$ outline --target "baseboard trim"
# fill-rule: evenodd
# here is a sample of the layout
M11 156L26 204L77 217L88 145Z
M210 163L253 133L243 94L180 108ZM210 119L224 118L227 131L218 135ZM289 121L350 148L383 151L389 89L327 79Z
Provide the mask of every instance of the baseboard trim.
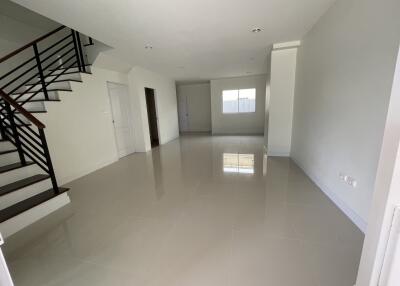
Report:
M347 204L336 195L331 189L321 182L315 174L310 171L303 165L297 160L292 157L291 158L296 164L321 190L349 219L364 233L366 233L367 227L367 222L350 208Z
M214 136L264 136L264 134L262 133L217 133L219 132L215 133L211 132L211 135Z
M181 133L180 131L180 135L211 135L211 131L182 131Z
M290 152L280 152L268 151L267 154L268 156L275 157L290 157Z
M67 176L59 178L58 181L59 181L59 185L63 185L80 178L98 170L118 161L119 160L118 155L117 156L111 159L102 162L98 162L98 163L94 165L84 169L82 169ZM57 175L57 171L56 169L56 173Z

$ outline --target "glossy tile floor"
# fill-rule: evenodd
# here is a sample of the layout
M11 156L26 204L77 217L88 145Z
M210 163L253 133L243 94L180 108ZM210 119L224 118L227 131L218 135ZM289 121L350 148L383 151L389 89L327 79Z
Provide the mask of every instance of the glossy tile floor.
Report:
M124 158L116 163L71 183L71 204L8 239L5 254L17 286L54 285L88 285L199 286L350 286L354 284L362 246L363 235L325 196L291 160L283 158L267 158L263 155L262 137L229 137L185 136L147 154L135 154Z

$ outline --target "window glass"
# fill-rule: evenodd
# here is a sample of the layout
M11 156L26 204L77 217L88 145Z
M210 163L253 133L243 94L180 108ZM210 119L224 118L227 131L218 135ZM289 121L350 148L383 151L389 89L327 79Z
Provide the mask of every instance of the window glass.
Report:
M224 153L223 156L223 171L226 173L233 173L250 174L254 174L254 154L246 154L228 153Z
M255 112L256 103L255 98L256 100L256 90L254 89L243 89L239 90L239 113L254 112Z
M223 109L223 113L244 113L255 112L256 106L256 88L251 89L229 90L224 90L222 94Z
M237 113L238 111L238 90L224 90L223 93L223 113Z

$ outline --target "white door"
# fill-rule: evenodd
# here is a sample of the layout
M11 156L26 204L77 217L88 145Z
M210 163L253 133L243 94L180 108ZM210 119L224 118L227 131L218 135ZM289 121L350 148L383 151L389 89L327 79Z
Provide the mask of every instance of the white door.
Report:
M113 121L117 146L119 155L120 158L134 152L135 150L134 140L133 123L130 108L129 93L128 88L126 85L107 82L108 87L111 105Z
M183 95L178 95L178 109L180 132L185 132L189 131L189 120L188 107L187 96Z

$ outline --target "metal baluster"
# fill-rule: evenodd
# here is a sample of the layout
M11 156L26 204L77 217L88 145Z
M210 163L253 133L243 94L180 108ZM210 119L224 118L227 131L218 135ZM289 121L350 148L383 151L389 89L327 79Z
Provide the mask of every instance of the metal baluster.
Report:
M10 104L6 102L5 104L5 108L12 132L14 139L15 145L16 145L20 160L22 165L26 165L26 162L22 147L21 143L17 129L16 124L14 120L14 114L11 110Z
M52 184L54 192L57 194L61 193L59 191L59 190L55 174L51 159L50 154L48 147L46 137L43 128L39 128L39 132L42 143L42 145L45 155L47 163L47 165L51 179Z
M82 72L82 66L78 50L78 47L76 38L75 31L71 29L72 36L73 38L73 42L74 46L75 54L77 61L79 71Z
M78 47L81 60L82 70L83 72L87 72L86 71L85 63L83 55L82 46L80 38L80 33L78 32L76 32Z
M2 137L3 140L7 140L7 135L5 131L5 127L3 122L4 120L4 114L1 114L0 117L0 133ZM0 109L4 108L2 107L4 106L0 105Z
M39 73L41 85L42 85L42 90L44 94L46 100L49 100L45 79L43 72L40 58L37 46L36 42L35 44L34 42L33 46L35 57L36 60Z

